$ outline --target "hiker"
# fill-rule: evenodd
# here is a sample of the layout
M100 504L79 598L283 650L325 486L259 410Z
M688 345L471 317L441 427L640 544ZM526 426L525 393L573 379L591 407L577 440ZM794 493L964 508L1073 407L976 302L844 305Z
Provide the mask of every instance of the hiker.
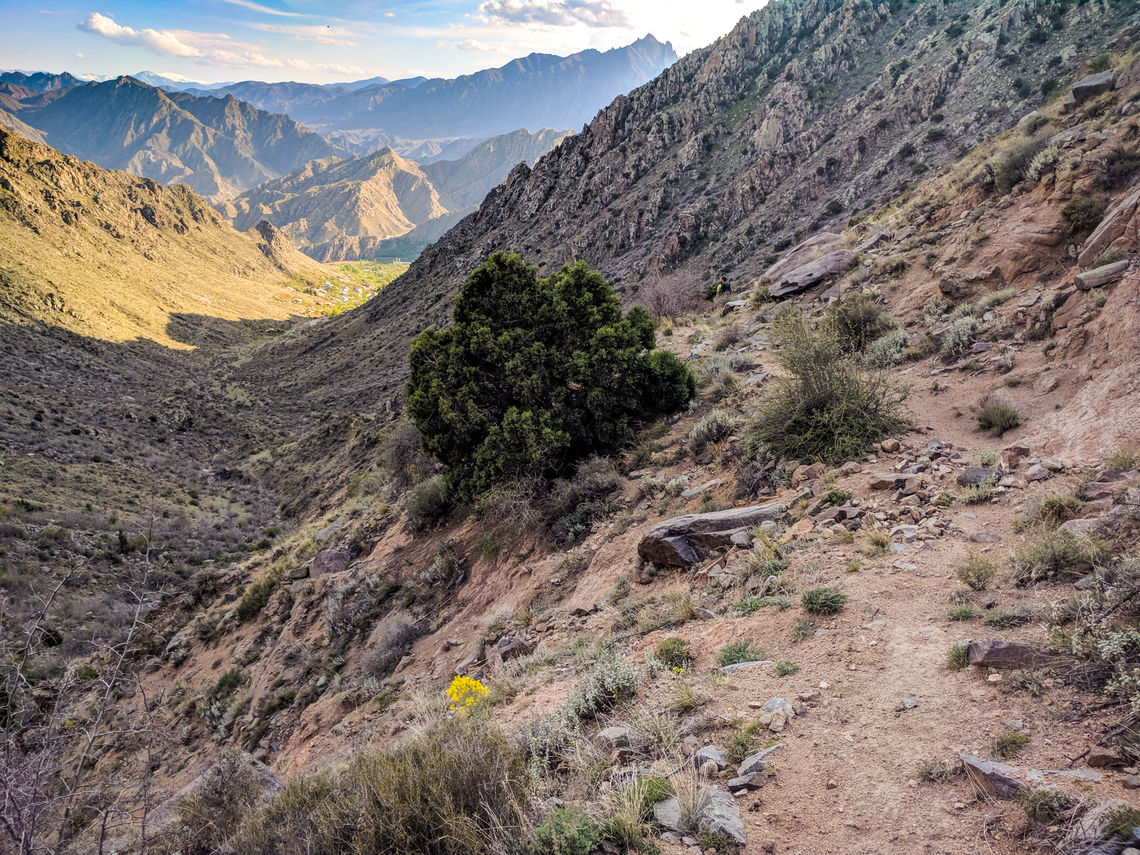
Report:
M721 295L722 293L727 294L732 293L732 289L730 284L727 279L726 275L722 274L719 281L716 292L717 296Z

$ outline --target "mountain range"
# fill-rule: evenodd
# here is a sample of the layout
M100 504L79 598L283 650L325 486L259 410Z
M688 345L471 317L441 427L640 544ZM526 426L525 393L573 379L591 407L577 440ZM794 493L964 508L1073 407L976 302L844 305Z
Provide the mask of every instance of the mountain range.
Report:
M520 128L577 128L613 99L649 80L678 59L671 45L648 35L626 46L602 52L587 50L564 57L534 53L501 66L452 79L415 78L365 85L322 85L247 81L213 90L187 90L199 94L231 94L262 109L285 114L345 144L368 144L383 134L383 143L408 156L425 140L484 139Z
M9 86L0 105L11 119L35 130L38 139L62 151L111 169L120 169L168 184L183 183L212 200L225 200L268 180L293 171L310 160L345 154L343 150L286 116L268 113L229 96L214 98L161 90L127 76L117 80L73 86L35 94Z
M321 261L387 256L412 257L427 243L438 238L464 214L474 209L490 189L502 181L517 163L533 163L570 134L547 129L534 134L522 129L483 142L456 160L418 164L387 148L362 158L315 160L290 175L267 182L218 208L240 229L250 228L263 218L281 228L304 252Z

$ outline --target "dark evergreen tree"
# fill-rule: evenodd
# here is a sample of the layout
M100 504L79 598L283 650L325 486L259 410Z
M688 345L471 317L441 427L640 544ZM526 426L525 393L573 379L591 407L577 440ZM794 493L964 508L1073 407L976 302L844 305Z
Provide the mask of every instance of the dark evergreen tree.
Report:
M515 254L495 253L474 271L457 296L451 329L423 331L412 343L406 409L422 435L424 448L447 466L447 483L455 498L469 498L500 482L526 476L552 476L588 455L615 451L630 437L635 426L650 416L678 411L693 397L695 386L689 370L672 354L654 350L655 323L639 306L624 315L613 289L583 262L566 266L544 280Z

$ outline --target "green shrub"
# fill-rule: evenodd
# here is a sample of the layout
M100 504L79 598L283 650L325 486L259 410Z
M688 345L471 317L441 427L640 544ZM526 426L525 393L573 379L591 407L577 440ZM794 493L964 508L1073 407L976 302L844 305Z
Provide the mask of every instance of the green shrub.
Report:
M583 262L566 266L543 280L517 256L496 252L474 271L456 298L451 329L424 331L411 344L406 411L421 433L425 450L445 464L448 490L466 499L502 482L522 477L549 476L590 455L614 451L630 438L638 423L651 416L678 411L692 399L696 387L688 369L673 354L655 349L655 325L649 313L637 305L625 316L612 288Z
M245 622L259 614L266 604L283 577L284 570L271 571L260 578L251 582L243 591L235 610L236 614L240 621Z
M787 660L783 660L776 663L775 667L775 671L778 676L782 677L794 675L800 671L800 667L792 661Z
M864 454L885 437L909 427L902 405L907 394L884 374L865 370L855 359L844 352L835 332L825 326L818 331L810 330L800 312L786 310L779 313L772 327L777 359L787 375L776 381L776 389L767 397L746 430L748 445L767 448L783 459L819 459L838 464Z
M965 668L969 665L968 650L967 645L959 643L951 646L948 651L947 656L947 665L953 670L960 670Z
M847 601L847 596L837 589L829 587L821 587L805 591L801 598L801 603L806 612L818 615L832 615L841 611Z
M446 515L449 505L445 498L445 485L443 476L436 475L412 487L406 495L405 504L406 526L410 531L419 532L435 524Z
M997 478L987 478L967 487L963 495L962 500L965 504L972 505L988 502L993 499L996 494Z
M1037 515L1047 527L1054 529L1063 523L1078 516L1084 503L1074 492L1069 494L1048 496L1040 501L1037 508Z
M1097 565L1108 557L1109 551L1104 545L1092 540L1080 538L1070 532L1058 530L1049 533L1038 543L1017 552L1010 561L1015 583L1021 587L1043 581L1073 581L1089 573Z
M889 315L877 302L873 296L864 294L854 294L830 305L826 311L825 322L833 327L841 347L848 353L861 353L875 340L881 337L897 325Z
M1078 196L1068 201L1062 208L1062 216L1069 225L1073 236L1082 236L1091 233L1099 224L1103 217L1106 209L1106 203L1102 198L1090 196Z
M984 622L987 625L997 629L1008 629L1025 624L1030 620L1029 615L1021 612L1011 612L1001 608L992 608L985 613Z
M977 421L980 429L991 431L995 436L1000 437L1020 424L1020 417L1018 411L1006 401L991 395L986 395L979 403L979 410L977 416Z
M679 637L669 637L659 643L656 650L656 659L669 668L676 670L682 670L691 666L694 660L693 655L686 641Z
M718 667L725 667L744 662L759 661L765 659L765 652L754 646L751 640L741 640L726 644L718 652L716 663Z
M959 606L950 610L948 617L950 621L967 621L975 618L979 615L976 610L969 606Z
M1135 827L1140 827L1140 809L1133 807L1123 806L1111 812L1105 822L1105 835L1108 840L1128 840L1131 836Z
M997 577L997 568L994 563L971 551L963 565L958 568L956 577L974 591L983 591Z
M538 825L523 847L526 855L590 855L600 844L602 836L600 825L581 810L572 806L563 806L556 809Z
M1018 804L1024 809L1028 818L1032 821L1041 825L1053 825L1062 821L1073 806L1073 801L1071 797L1057 790L1047 788L1025 787L1020 792L1017 799Z
M487 855L498 851L518 826L519 813L527 798L524 757L492 722L478 716L457 716L424 729L387 751L358 756L336 777L318 776L293 786L245 826L234 847L240 855L295 852L346 853L408 853L412 855Z
M1000 736L995 740L994 755L998 758L1004 760L1010 759L1016 756L1030 741L1030 737L1026 734L1015 732L1010 732Z
M895 329L872 341L867 350L867 360L875 365L886 366L897 365L905 360L909 341L909 337L905 330Z
M1036 155L1048 145L1047 137L1043 136L1017 142L1011 147L991 157L987 164L988 171L997 190L1004 195L1025 178L1030 165Z
M921 762L915 774L920 782L935 783L944 783L950 781L960 773L961 766L948 764L944 761L928 760Z

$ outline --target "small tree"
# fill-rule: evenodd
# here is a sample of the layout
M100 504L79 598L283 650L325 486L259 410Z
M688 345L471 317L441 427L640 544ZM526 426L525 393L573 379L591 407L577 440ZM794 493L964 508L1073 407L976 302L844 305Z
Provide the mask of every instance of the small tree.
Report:
M543 280L516 255L498 252L476 269L457 296L451 329L423 331L411 344L407 412L422 434L425 449L446 465L448 490L458 498L469 498L500 482L534 476L549 477L591 454L611 452L627 440L641 419L681 409L693 396L696 384L686 367L671 353L654 350L655 326L646 310L636 307L623 316L618 298L602 277L582 262L565 267Z

